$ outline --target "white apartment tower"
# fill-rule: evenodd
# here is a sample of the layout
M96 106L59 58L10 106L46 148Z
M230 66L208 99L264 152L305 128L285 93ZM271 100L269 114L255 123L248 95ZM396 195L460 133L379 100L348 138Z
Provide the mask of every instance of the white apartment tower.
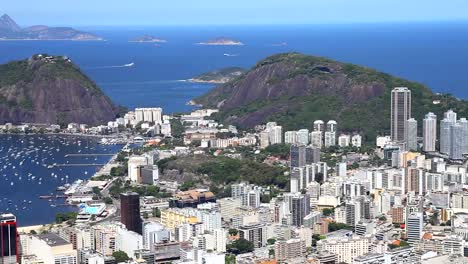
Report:
M436 150L437 128L437 116L433 113L431 112L427 114L426 115L423 121L423 150L427 152L433 152Z

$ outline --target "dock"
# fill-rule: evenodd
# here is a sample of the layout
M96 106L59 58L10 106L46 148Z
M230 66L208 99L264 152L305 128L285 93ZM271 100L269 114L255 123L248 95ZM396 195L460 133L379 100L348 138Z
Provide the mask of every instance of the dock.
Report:
M67 154L63 157L79 157L100 156L112 156L116 154L108 153L77 153L69 153L71 154Z
M107 164L105 163L87 163L77 164L73 164L69 163L71 164L55 164L47 166L49 167L77 167L84 166L82 167L91 166L103 166Z

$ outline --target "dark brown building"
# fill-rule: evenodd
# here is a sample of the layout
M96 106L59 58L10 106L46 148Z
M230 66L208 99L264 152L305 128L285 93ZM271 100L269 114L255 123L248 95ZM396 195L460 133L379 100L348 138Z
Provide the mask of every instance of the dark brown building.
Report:
M121 222L125 225L128 230L133 231L137 233L142 234L142 220L140 214L140 203L139 194L134 192L128 192L120 194L121 210Z

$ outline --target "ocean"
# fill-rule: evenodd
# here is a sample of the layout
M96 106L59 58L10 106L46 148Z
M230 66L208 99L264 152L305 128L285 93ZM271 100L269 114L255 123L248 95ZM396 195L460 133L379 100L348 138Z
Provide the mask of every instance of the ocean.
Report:
M72 211L77 211L75 207L64 206L65 199L54 199L50 201L46 199L39 199L39 196L56 195L56 187L71 183L78 179L88 179L98 170L100 166L70 167L58 167L48 168L49 165L58 164L103 164L109 161L110 156L82 157L66 157L67 154L91 153L93 154L116 153L122 146L114 145L100 145L97 138L87 137L42 135L0 135L0 214L10 212L16 215L20 226L43 224L54 222L56 213Z
M468 60L468 24L444 23L440 24L411 24L274 26L177 27L132 27L128 28L96 27L83 29L104 37L106 41L89 42L71 41L0 41L0 63L29 57L33 54L40 53L69 56L90 77L96 82L113 101L130 109L137 107L162 107L166 113L189 111L194 107L186 104L189 100L212 89L215 85L190 83L185 80L205 72L230 66L251 67L258 61L272 54L296 51L362 65L425 84L437 92L450 93L460 98L468 99L468 75L466 71ZM18 215L20 225L42 224L53 221L55 213L72 209L67 207L51 207L47 200L39 200L36 196L49 194L68 177L68 183L78 178L89 178L97 167L76 167L48 169L42 166L42 158L48 164L66 162L65 154L81 151L101 152L118 151L112 147L99 145L91 139L73 139L61 137L17 136L0 136L0 212L9 210ZM221 36L241 40L245 46L203 46L194 44ZM167 43L132 43L127 41L143 35L150 35L167 40ZM99 161L105 162L106 157L98 157ZM123 66L134 62L133 68ZM37 178L43 178L40 185Z

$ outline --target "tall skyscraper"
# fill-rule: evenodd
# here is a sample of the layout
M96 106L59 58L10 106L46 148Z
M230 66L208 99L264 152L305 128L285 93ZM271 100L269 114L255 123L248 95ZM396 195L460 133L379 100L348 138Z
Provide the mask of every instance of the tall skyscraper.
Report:
M412 212L414 213L410 213L407 217L406 226L406 231L408 239L408 242L411 244L419 242L422 237L423 233L423 216L421 212Z
M455 124L457 120L453 121L445 117L440 123L440 152L444 154L449 154L450 152L452 138L451 137L451 126Z
M128 230L133 231L137 233L142 234L142 220L140 214L140 198L138 193L132 192L128 192L120 194L121 210L121 223L125 225Z
M0 264L14 264L19 263L19 258L18 245L19 247L18 239L16 217L12 214L0 214Z
M334 120L329 120L327 123L327 127L326 131L333 132L337 132L337 122Z
M320 161L320 150L309 146L305 146L301 145L299 146L293 145L290 149L290 166L293 167L302 167L309 164L316 163Z
M397 87L392 90L391 97L391 136L392 140L397 141L404 141L405 137L406 121L411 118L411 92L408 88L404 87Z
M406 121L406 130L405 137L406 145L408 150L417 150L417 121L413 118L411 118Z
M468 120L465 118L460 118L458 122L462 127L463 133L463 140L461 144L462 146L462 150L463 154L468 154Z
M462 124L459 122L456 123L450 126L450 139L449 154L449 158L453 160L463 160L463 149L464 141L467 141L464 137L464 130Z
M298 193L292 197L291 200L291 204L292 224L295 226L302 226L303 224L304 217L308 215L310 212L310 196L307 194L300 194Z
M423 121L423 150L427 152L432 152L436 150L437 128L437 116L433 113L431 112L427 114L426 115Z

